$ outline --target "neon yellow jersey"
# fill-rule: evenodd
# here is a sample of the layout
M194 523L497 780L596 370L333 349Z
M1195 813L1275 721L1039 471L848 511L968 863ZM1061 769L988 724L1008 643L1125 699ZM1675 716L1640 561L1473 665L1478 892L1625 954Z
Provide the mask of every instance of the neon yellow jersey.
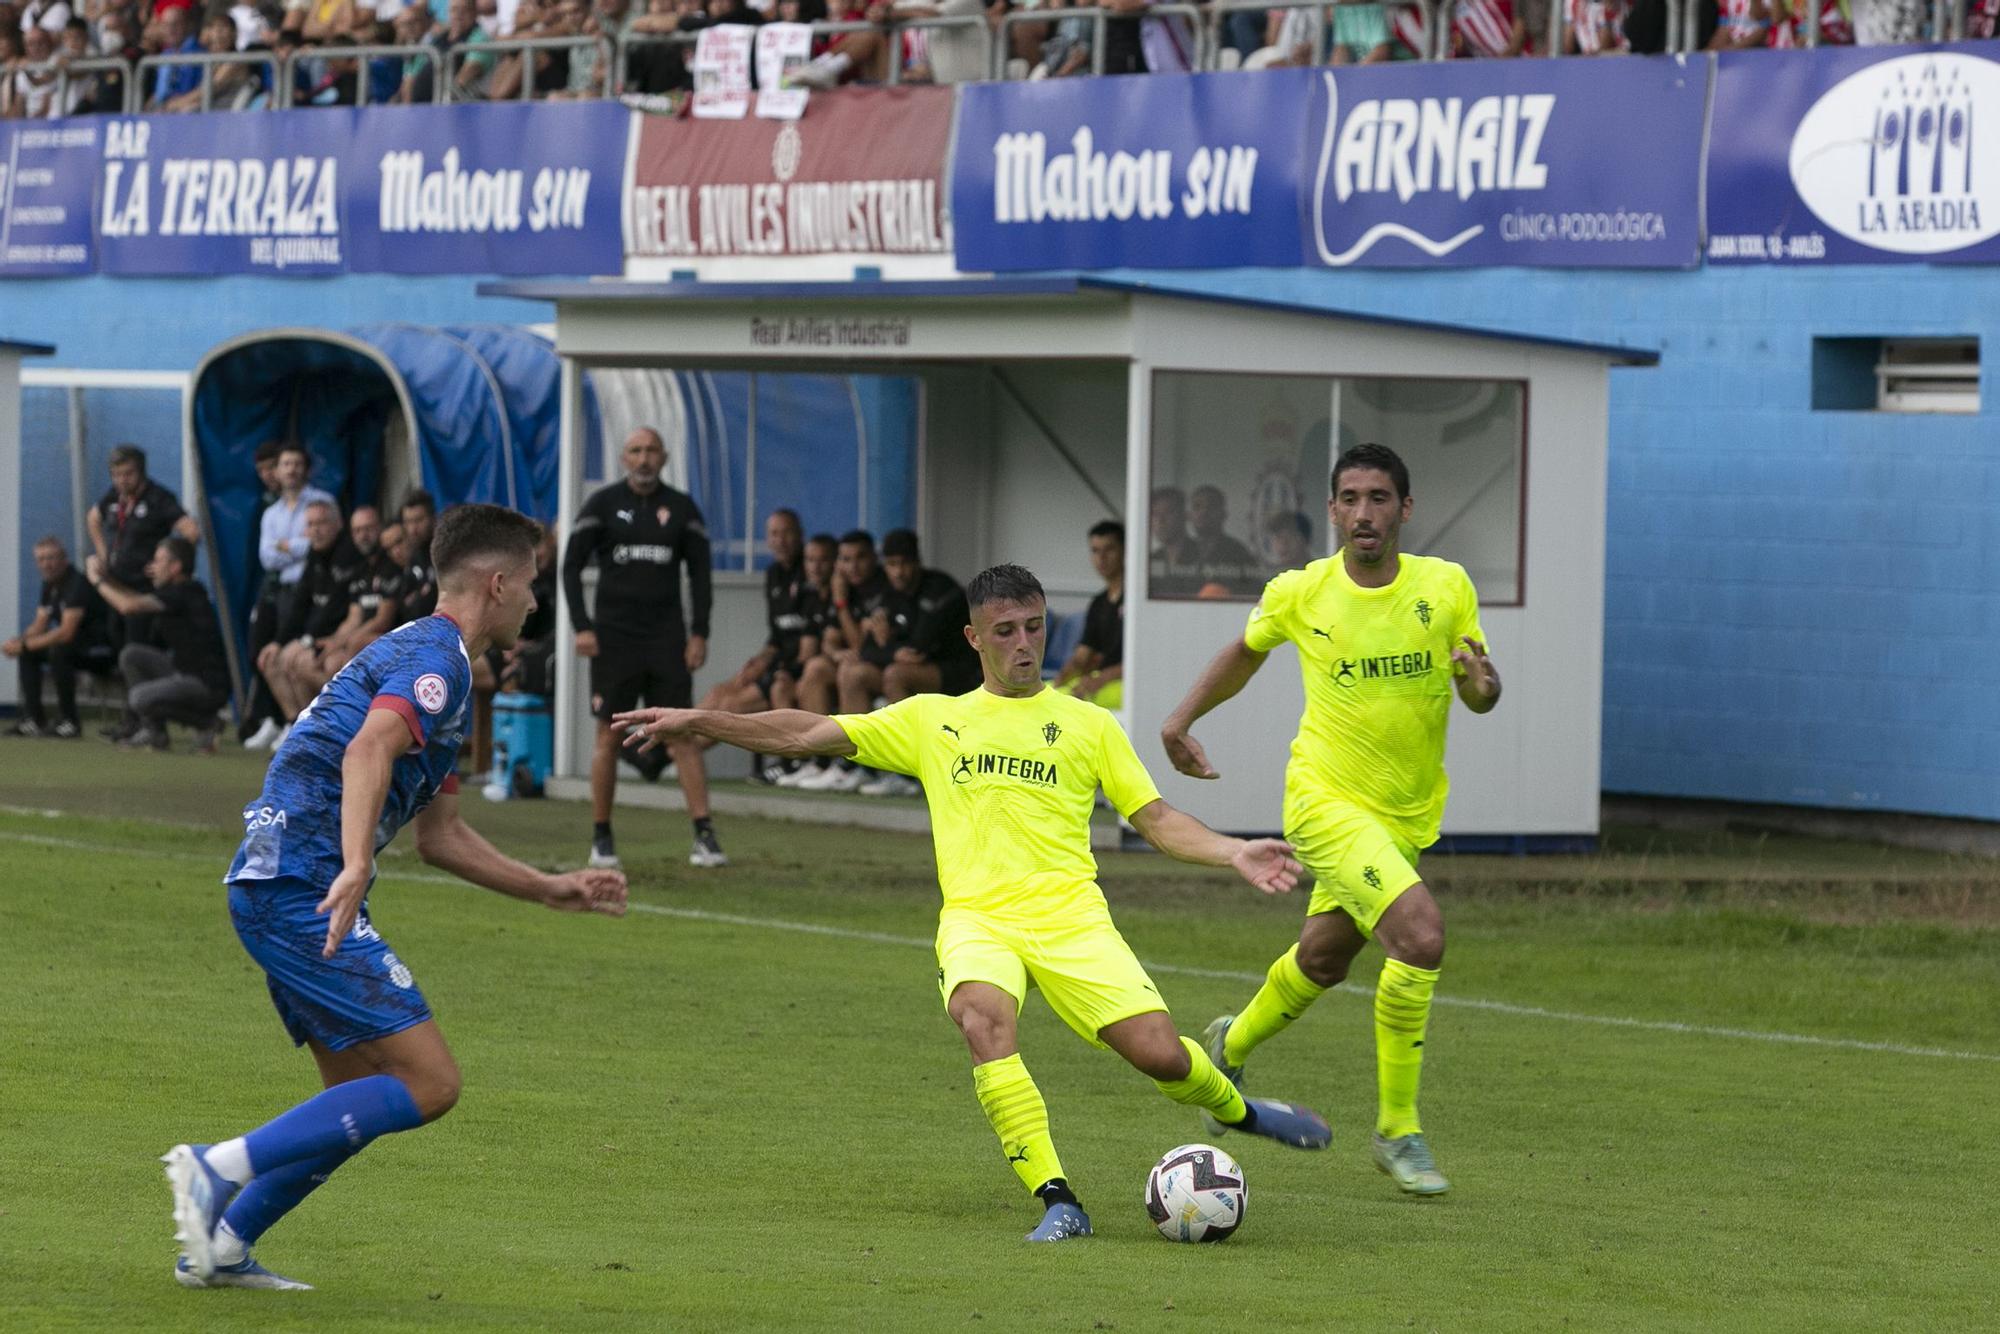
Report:
M960 696L920 694L873 713L835 717L856 747L859 763L914 776L925 786L944 906L1013 914L1063 908L1081 897L1101 899L1089 828L1099 786L1123 817L1158 799L1158 791L1113 715L1098 706L1046 688L1032 698L1008 699L981 688Z
M1462 674L1450 657L1464 635L1485 642L1475 589L1463 567L1447 560L1403 554L1396 580L1382 588L1361 588L1349 578L1340 554L1272 578L1248 621L1243 642L1263 652L1290 640L1299 650L1306 703L1287 771L1287 794L1328 796L1372 811L1419 849L1435 841L1449 789L1443 761L1454 679Z

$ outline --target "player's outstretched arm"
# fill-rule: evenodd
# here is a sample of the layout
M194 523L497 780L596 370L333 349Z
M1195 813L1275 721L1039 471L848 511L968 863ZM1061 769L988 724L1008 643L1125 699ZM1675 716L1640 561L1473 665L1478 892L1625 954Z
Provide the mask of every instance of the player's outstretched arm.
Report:
M1162 726L1161 739L1171 762L1179 773L1195 778L1214 779L1220 775L1210 764L1202 747L1191 735L1191 726L1208 712L1239 693L1265 662L1269 652L1255 650L1238 638L1216 655Z
M830 718L804 710L773 710L749 716L710 710L642 709L614 715L613 726L626 733L624 745L643 751L665 743L691 737L703 737L761 754L789 757L827 756L844 757L855 755L857 748L844 730Z
M1296 885L1301 869L1290 845L1279 839L1239 839L1214 831L1198 819L1168 804L1164 799L1156 799L1128 816L1129 822L1153 847L1175 859L1196 864L1232 868L1248 883L1268 894L1288 892Z
M593 911L615 916L626 913L628 884L622 871L594 869L549 874L505 855L463 820L457 794L441 794L414 821L417 851L424 861L481 887L564 911Z

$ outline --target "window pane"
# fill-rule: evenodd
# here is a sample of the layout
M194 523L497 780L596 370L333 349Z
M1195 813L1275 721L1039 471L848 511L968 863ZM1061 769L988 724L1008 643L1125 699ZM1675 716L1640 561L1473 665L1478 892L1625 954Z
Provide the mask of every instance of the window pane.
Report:
M1449 558L1464 565L1487 603L1520 601L1521 463L1525 432L1525 389L1521 382L1377 377L1359 378L1160 372L1154 376L1149 543L1149 597L1252 601L1271 575L1331 553L1325 502L1336 440L1342 450L1367 441L1390 446L1408 463L1415 506L1401 537L1401 550Z
M1328 554L1324 494L1334 403L1331 378L1175 372L1156 373L1152 417L1152 497L1149 534L1149 594L1150 598L1254 600L1270 575Z
M1466 567L1484 603L1519 603L1525 386L1516 381L1374 378L1343 380L1339 414L1341 448L1371 441L1391 446L1409 467L1414 506L1400 538L1403 551L1446 557Z

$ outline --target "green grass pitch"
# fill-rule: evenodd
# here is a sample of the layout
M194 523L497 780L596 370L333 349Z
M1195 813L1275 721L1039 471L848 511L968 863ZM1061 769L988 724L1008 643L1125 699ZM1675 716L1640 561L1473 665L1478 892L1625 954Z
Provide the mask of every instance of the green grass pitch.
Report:
M374 918L425 989L466 1074L461 1106L437 1126L377 1142L258 1247L267 1264L320 1286L310 1294L179 1290L159 1154L176 1141L244 1131L314 1089L310 1059L292 1050L231 930L219 881L260 773L252 757L113 756L100 746L0 742L0 1330L635 1330L1967 1330L2000 1326L2000 896L1990 863L1805 840L1613 830L1602 855L1564 859L1433 858L1451 941L1424 1074L1425 1127L1455 1190L1440 1201L1404 1201L1366 1157L1375 1101L1367 996L1336 992L1252 1061L1252 1089L1312 1103L1336 1126L1335 1147L1313 1156L1232 1138L1250 1184L1246 1225L1222 1247L1172 1246L1155 1235L1139 1203L1145 1169L1166 1148L1202 1137L1195 1120L1110 1056L1082 1045L1031 997L1021 1039L1097 1237L1034 1249L1019 1240L1034 1219L971 1095L967 1058L938 1003L928 950L937 897L924 839L725 819L728 871L690 872L679 818L628 811L618 822L637 909L625 920L571 918L435 879L404 848L385 859ZM1117 918L1189 1032L1241 1002L1296 929L1304 895L1269 901L1219 875L1136 854L1106 857L1103 879ZM582 854L587 815L574 805L466 799L471 820L511 851L550 866ZM1367 954L1350 986L1366 989L1377 961Z

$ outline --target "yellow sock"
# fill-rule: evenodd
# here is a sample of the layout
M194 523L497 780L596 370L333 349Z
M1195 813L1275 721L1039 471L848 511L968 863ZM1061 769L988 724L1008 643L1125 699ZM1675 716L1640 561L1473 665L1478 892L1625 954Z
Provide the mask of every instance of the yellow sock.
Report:
M1218 1121L1232 1125L1245 1119L1246 1111L1241 1094L1217 1068L1197 1043L1183 1035L1180 1040L1191 1060L1191 1069L1186 1077L1177 1081L1154 1081L1161 1092L1176 1103L1208 1110Z
M1030 1193L1065 1173L1053 1147L1044 1100L1018 1053L1002 1059L978 1065L973 1071L976 1094L998 1137L1009 1163Z
M1233 1065L1241 1065L1255 1047L1284 1029L1301 1015L1325 990L1306 977L1297 961L1297 949L1296 944L1270 966L1265 983L1229 1027L1224 1044L1225 1059Z
M1428 1017L1439 971L1416 968L1393 959L1386 959L1377 984L1374 1006L1378 1064L1378 1133L1386 1139L1420 1132L1416 1105Z

